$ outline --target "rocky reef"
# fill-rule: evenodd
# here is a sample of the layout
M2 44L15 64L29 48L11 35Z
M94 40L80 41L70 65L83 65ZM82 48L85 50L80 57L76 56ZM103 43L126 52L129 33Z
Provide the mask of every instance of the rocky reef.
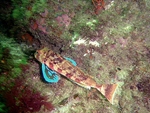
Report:
M149 0L122 0L120 3L120 0L44 0L7 0L0 3L1 14L0 19L2 23L0 26L0 82L1 88L0 101L0 112L5 113L9 112L24 113L28 112L45 113L125 113L150 113L150 37L150 19L149 15L150 9L150 4ZM116 83L118 86L114 98L114 104L110 104L107 100L101 93L94 89L88 90L75 84L58 73L60 80L56 83L47 83L44 79L42 73L41 63L34 58L35 51L42 47L46 47L61 55L63 57L68 57L75 60L78 67L88 74L99 84L111 84Z

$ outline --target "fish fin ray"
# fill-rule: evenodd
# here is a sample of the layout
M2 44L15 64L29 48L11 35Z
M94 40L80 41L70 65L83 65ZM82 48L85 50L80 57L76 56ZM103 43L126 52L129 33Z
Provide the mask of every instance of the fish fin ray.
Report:
M116 84L101 84L103 85L98 85L97 84L96 89L102 93L107 99L111 104L113 104L114 96L118 85Z
M60 79L56 72L50 69L43 63L42 64L42 72L44 80L49 83L57 83L59 80Z

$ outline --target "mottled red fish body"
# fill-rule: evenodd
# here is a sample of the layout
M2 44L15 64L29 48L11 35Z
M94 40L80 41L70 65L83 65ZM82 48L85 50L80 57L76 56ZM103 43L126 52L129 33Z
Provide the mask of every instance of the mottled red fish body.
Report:
M58 54L54 53L53 51L48 49L49 48L42 48L44 49L37 50L35 54L35 57L39 62L43 63L47 66L52 70L53 70L69 79L75 83L85 88L89 89L92 88L90 87L95 88L103 94L107 99L110 103L113 103L113 99L115 91L117 87L117 84L104 84L100 85L95 82L89 75L85 73L80 69L76 66L75 66L70 62L66 60L66 59L62 57Z

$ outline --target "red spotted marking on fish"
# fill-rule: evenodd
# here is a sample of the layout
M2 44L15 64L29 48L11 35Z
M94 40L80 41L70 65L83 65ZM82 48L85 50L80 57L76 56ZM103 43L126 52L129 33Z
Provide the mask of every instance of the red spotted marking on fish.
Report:
M98 84L87 74L82 71L79 67L75 66L71 63L62 57L58 54L57 54L51 50L45 47L41 49L36 51L35 56L35 57L39 62L43 63L48 66L51 70L53 70L69 79L75 83L83 87L88 89L95 88L103 94L112 105L113 103L114 95L118 85L116 84Z

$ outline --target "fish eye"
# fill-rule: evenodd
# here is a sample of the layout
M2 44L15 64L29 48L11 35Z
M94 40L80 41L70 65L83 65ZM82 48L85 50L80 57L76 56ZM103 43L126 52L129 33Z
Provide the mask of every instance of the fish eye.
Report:
M38 55L40 53L38 49L36 52Z

